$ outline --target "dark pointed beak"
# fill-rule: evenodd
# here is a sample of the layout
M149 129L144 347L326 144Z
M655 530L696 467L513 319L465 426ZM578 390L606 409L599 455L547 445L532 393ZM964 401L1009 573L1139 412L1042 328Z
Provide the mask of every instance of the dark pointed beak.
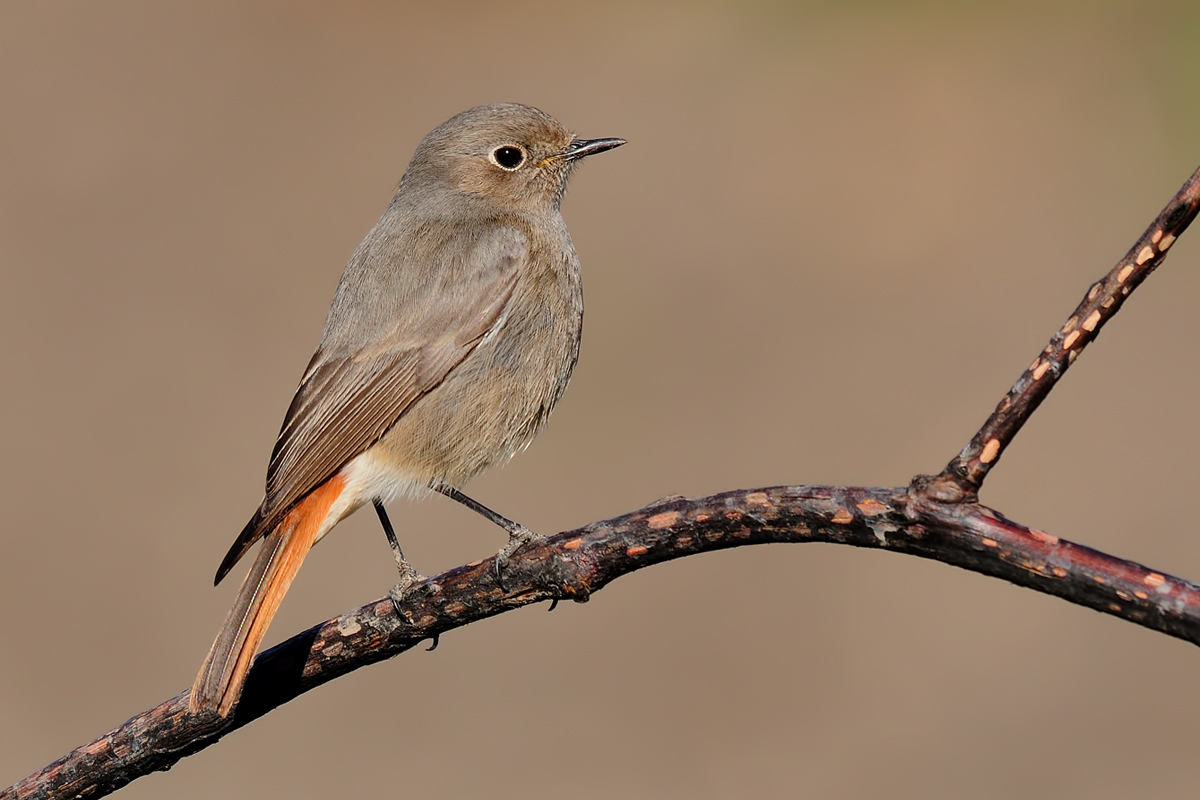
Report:
M619 138L604 138L600 139L574 139L567 149L558 157L573 161L625 145L626 140Z

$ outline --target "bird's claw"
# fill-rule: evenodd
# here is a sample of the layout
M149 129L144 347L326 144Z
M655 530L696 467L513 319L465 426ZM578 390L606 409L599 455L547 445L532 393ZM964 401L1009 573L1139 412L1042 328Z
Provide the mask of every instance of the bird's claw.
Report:
M503 571L507 565L510 558L517 550L524 546L544 539L545 537L534 532L523 526L519 526L509 531L509 540L506 544L497 554L495 561L495 572L496 582L503 592L507 592L503 579Z
M413 586L427 579L404 561L399 580L389 591L388 594L398 618L408 625L414 624L401 608L401 603Z

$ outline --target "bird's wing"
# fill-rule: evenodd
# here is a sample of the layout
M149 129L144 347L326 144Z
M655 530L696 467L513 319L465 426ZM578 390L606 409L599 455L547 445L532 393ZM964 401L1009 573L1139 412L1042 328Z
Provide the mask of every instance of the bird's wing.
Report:
M498 236L489 236L458 258L446 258L418 287L401 281L403 300L395 310L396 319L378 339L357 343L344 341L353 338L353 322L330 342L329 330L306 371L285 418L268 467L266 494L262 506L231 547L217 574L218 583L254 542L273 529L296 503L335 474L345 464L375 443L417 399L440 384L503 319L514 292L525 254L525 237L514 229L501 229Z

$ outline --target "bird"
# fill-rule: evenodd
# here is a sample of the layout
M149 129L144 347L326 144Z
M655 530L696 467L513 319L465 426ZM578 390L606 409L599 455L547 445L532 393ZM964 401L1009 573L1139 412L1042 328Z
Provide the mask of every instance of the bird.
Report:
M191 689L189 711L227 717L237 705L252 660L272 619L311 547L347 516L367 504L375 506L402 576L391 594L396 601L421 577L405 560L384 507L391 499L439 493L461 502L504 528L510 537L497 556L498 571L518 548L541 537L461 493L462 486L491 466L505 462L531 442L564 392L579 355L583 310L580 263L560 210L569 175L582 159L626 144L622 138L581 139L542 110L516 103L494 103L465 110L435 128L421 140L387 208L350 257L334 295L320 341L287 411L269 463L263 500L218 567L217 584L260 539L263 543Z

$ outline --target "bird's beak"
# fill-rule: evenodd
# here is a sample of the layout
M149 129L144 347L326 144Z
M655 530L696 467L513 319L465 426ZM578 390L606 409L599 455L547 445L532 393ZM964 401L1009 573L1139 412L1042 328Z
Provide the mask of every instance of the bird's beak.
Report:
M574 161L592 155L616 148L626 143L626 140L619 138L604 138L600 139L574 139L568 147L558 158Z

